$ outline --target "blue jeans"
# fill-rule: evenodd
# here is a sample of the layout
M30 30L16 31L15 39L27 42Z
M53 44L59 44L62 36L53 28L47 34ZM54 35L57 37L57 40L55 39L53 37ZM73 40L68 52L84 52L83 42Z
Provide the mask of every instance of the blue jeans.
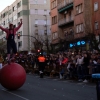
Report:
M77 67L77 71L78 79L83 79L84 74L83 76L83 70L82 65L78 65Z

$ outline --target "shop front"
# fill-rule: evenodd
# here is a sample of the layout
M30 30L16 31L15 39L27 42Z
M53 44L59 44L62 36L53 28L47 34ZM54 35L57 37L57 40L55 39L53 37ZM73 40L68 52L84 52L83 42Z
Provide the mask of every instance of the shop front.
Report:
M67 43L68 48L67 46L67 48L71 50L81 51L86 50L90 50L91 48L91 47L90 43L91 45L90 40L86 39L87 38L83 38L81 39L75 39L71 41L66 41Z

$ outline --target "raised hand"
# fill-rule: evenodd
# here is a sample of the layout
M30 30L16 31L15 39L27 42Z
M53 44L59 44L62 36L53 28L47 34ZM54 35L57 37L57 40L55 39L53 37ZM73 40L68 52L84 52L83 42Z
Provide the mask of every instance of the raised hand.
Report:
M20 22L22 22L22 19L20 19Z

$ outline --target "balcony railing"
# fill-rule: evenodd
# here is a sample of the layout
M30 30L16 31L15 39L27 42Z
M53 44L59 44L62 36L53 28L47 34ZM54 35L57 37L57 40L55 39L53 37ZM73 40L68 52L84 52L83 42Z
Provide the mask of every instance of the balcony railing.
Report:
M67 1L66 1L59 3L57 7L58 9L58 10L68 5L72 4L74 0L69 0Z
M60 26L68 24L74 21L74 17L71 17L69 18L58 20L58 26Z

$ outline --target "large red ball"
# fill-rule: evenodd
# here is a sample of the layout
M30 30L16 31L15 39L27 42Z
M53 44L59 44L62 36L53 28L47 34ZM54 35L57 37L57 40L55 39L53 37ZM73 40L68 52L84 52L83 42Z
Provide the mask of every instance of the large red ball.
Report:
M11 90L15 90L21 87L24 83L26 79L26 73L23 67L20 65L16 63L10 63L12 64L7 64L1 69L0 74L0 81L2 86L7 89Z

